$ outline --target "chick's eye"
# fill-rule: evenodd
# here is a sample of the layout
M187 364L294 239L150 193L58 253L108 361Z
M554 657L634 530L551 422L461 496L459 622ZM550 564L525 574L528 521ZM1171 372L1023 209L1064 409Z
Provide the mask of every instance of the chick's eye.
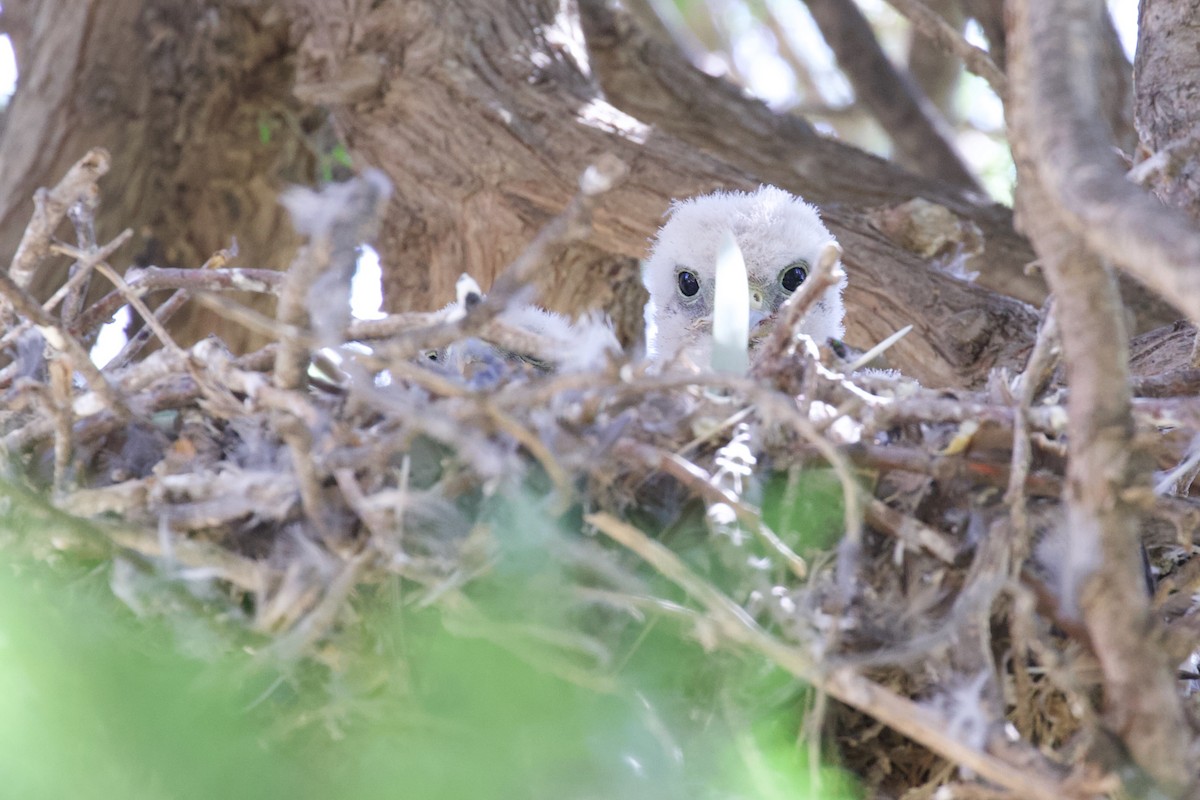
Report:
M789 292L794 292L804 281L807 277L808 273L806 268L801 265L793 265L784 271L781 276L781 282L784 289Z
M677 282L680 293L685 297L692 297L696 295L700 288L699 282L697 276L692 272L688 270L681 270L677 276Z

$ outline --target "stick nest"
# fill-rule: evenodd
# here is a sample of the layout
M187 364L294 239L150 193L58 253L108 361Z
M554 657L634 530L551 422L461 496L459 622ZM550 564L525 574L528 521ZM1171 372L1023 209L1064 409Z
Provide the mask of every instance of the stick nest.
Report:
M752 652L817 689L807 715L796 709L796 727L881 795L919 797L949 783L965 794L1053 797L1109 792L1126 759L1096 755L1113 750L1096 706L1097 660L1071 600L1060 500L1067 454L1063 393L1053 379L1056 349L1051 312L1023 375L998 374L980 391L935 391L883 370L844 374L844 362L827 347L785 337L759 359L752 377L657 375L618 360L587 374L545 371L552 345L496 322L556 248L584 234L591 201L613 178L602 168L501 279L491 295L458 319L423 313L352 321L346 301L358 243L369 239L388 187L372 176L287 200L309 243L286 274L228 266L233 254L219 253L201 269L132 268L119 278L107 262L126 237L99 246L89 235L96 180L108 164L99 152L84 159L40 205L3 291L5 316L2 433L9 469L3 492L39 525L17 540L36 555L76 549L167 571L175 583L213 586L267 660L329 659L330 643L353 621L355 592L400 582L405 603L436 606L473 636L500 626L522 626L533 646L523 655L569 680L603 686L647 619L667 619L718 652ZM1135 400L1142 458L1159 470L1159 487L1134 498L1153 567L1153 613L1166 624L1161 657L1179 665L1191 657L1197 504L1187 496L1196 471L1200 402L1189 395ZM514 536L505 520L537 519L557 532L538 544L570 577L553 589L571 627L556 629L526 608L506 615L474 602L473 586L505 558ZM206 303L276 339L260 351L235 356L214 336L185 349L171 340L166 319L185 301ZM101 324L128 303L144 326L110 365L97 370L85 356ZM427 354L468 337L492 347L487 374L466 375L429 362ZM67 287L39 303L23 287L42 261L59 255L74 261ZM265 318L221 296L228 289L276 296L276 316ZM98 270L116 287L89 307L82 302L89 276ZM49 239L65 214L79 233L76 247Z

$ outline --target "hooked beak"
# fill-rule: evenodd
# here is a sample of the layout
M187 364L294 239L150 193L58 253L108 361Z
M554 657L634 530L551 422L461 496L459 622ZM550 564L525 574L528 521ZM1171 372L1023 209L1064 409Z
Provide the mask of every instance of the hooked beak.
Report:
M753 331L768 315L764 307L764 294L761 288L753 286L749 286L749 330Z

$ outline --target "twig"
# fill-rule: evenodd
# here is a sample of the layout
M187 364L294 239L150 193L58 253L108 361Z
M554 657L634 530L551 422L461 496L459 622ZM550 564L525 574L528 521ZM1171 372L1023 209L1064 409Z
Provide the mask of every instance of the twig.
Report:
M605 154L585 170L580 179L580 187L562 212L543 227L520 255L509 264L496 280L486 298L474 307L461 319L403 333L380 348L380 355L395 360L406 360L422 349L435 349L470 336L481 330L512 303L518 301L538 272L569 244L586 236L590 231L590 215L597 199L612 188L627 172L627 166L614 156Z
M990 754L974 749L955 736L941 715L862 677L852 668L842 667L826 672L821 670L806 653L769 636L740 606L694 573L673 553L632 526L606 514L587 514L585 521L638 555L704 606L710 618L728 640L756 651L792 674L842 702L869 715L915 741L992 781L1023 796L1048 800L1061 798L1065 791L1048 766L1012 765Z
M1058 343L1057 319L1053 299L1047 303L1034 346L1024 372L1018 379L1013 421L1013 442L1009 483L1004 499L1011 509L1012 563L1013 574L1018 574L1029 553L1032 533L1028 522L1025 486L1028 479L1032 453L1029 410L1052 368Z
M26 229L14 255L7 273L14 285L22 289L28 287L38 267L48 254L54 232L72 205L80 200L93 197L97 191L97 182L110 169L111 157L102 147L91 150L72 166L52 190L39 189L34 195L35 213Z
M932 10L921 0L888 0L889 4L910 21L917 31L960 59L969 71L983 78L1002 101L1007 97L1008 86L1006 77L992 59L988 52L970 43L941 16Z
M71 407L72 386L71 381L72 372L67 362L63 359L54 359L49 364L49 389L47 393L55 425L53 491L55 497L60 497L65 493L67 486L67 475L72 452L72 425L73 417Z
M779 363L792 344L795 330L809 308L828 290L846 278L840 262L841 248L834 242L830 242L822 250L816 264L812 265L810 273L797 291L785 301L777 313L777 318L773 328L758 349L754 374L764 377L772 377L779 368Z
M953 564L957 559L958 548L941 533L920 521L893 508L877 498L869 497L866 502L865 517L869 524L890 534L911 547L920 547L946 563Z
M741 522L751 529L773 550L782 558L794 576L800 579L808 578L808 564L784 542L763 522L761 510L753 507L732 493L713 483L712 476L698 466L676 454L658 450L637 442L622 442L617 445L618 452L634 454L645 463L674 477L690 489L704 497L710 502L724 503L734 510Z
M110 370L119 368L128 362L145 347L149 341L151 334L164 327L174 315L190 298L190 293L181 289L177 289L153 310L157 325L148 324L137 330L128 340L116 356L112 358L105 368ZM222 267L237 254L236 242L231 248L218 251L201 266L200 270L214 270ZM123 290L118 285L118 290L124 295L129 290L128 286ZM128 284L128 274L125 278Z
M75 229L78 248L97 261L102 260L95 257L97 246L95 230L95 212L99 202L99 188L93 184L87 194L71 205L68 211L68 215ZM89 283L89 277L85 275L83 279L75 284L63 301L61 318L68 329L81 310ZM78 271L89 272L91 266L85 266L85 261L78 260L68 269L68 282Z
M145 303L113 269L103 262L95 264L95 270L109 280L124 297L131 307L142 317L145 324L159 339L163 346L181 358L185 355L183 350L175 341L155 314Z
M77 263L78 269L73 272L65 283L41 305L49 313L70 293L86 282L95 263L105 260L131 237L133 233L131 229L125 229L112 240L92 253L83 261ZM32 323L28 320L21 320L0 338L0 350L10 345L28 330ZM78 334L87 329L76 327L67 328L73 333ZM51 251L58 251L58 245L51 245Z
M932 454L922 449L894 444L885 446L875 445L856 445L848 448L847 455L858 464L877 470L897 470L931 476L945 485L962 484L1007 487L1011 482L1011 461L988 460L982 457L973 457L966 453L952 455ZM1040 472L1026 476L1023 491L1036 497L1046 498L1061 496L1062 480L1057 476Z
M318 346L315 338L307 331L278 321L254 309L244 305L231 298L207 292L197 292L192 299L198 304L233 322L263 336L280 342L286 338L290 339L294 342L307 344L311 349Z
M909 324L893 333L845 366L844 370L847 374L852 374L867 366L881 356L912 331L913 325Z
M36 325L52 347L64 353L71 363L72 368L81 373L89 386L110 410L121 418L127 418L132 414L124 399L116 393L106 379L91 361L89 355L79 342L58 323L36 300L17 284L9 274L0 272L0 295L4 296L15 311ZM86 416L100 410L92 407L76 408L76 413Z
M185 290L192 292L228 290L269 294L277 294L285 277L284 273L267 269L233 268L215 268L211 269L144 267L127 270L124 276L126 283L140 296L152 291L168 289ZM74 328L77 332L90 330L107 320L125 303L124 295L114 291L104 296L81 314Z
M537 436L495 405L484 400L482 404L483 412L500 430L513 438L535 458L545 471L555 486L558 497L555 506L555 517L566 512L575 494L571 478L545 444Z
M257 654L256 659L259 663L272 662L286 663L295 660L322 637L327 634L334 624L347 598L357 585L362 571L378 556L372 549L368 548L348 559L326 590L319 603L287 632Z

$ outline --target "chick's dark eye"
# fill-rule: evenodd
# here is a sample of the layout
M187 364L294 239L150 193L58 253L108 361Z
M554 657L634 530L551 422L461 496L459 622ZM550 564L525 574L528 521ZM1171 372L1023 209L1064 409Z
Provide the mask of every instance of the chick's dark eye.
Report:
M804 281L807 277L808 273L806 267L799 265L794 265L782 272L781 282L784 289L789 292L794 292Z
M684 270L678 273L677 278L677 282L679 290L684 297L691 297L696 295L700 288L699 282L697 276L692 271Z

